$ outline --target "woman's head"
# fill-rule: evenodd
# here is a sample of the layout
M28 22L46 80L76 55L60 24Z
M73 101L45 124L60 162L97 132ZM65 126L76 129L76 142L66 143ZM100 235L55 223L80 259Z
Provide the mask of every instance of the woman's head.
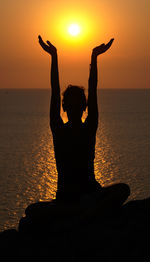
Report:
M77 120L81 119L84 110L85 112L86 108L86 97L84 92L84 88L79 86L71 85L69 85L66 90L65 90L63 94L63 98L62 103L63 109L67 114L69 120L74 121L72 120Z

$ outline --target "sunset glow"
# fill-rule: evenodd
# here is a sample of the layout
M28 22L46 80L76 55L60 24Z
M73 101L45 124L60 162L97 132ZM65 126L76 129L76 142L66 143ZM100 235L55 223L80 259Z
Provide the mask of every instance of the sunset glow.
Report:
M85 42L89 43L89 39L93 38L93 35L95 31L94 28L96 27L94 19L90 19L90 14L88 13L85 14L83 13L72 11L63 12L63 9L60 14L56 17L54 17L53 22L51 27L49 26L48 34L51 35L55 35L55 40L58 41L58 45L61 44L62 49L65 45L65 49L70 49L71 45L75 45L74 47L78 48L82 48L83 45L85 51ZM46 19L45 17L45 27L50 24L48 15Z
M115 39L112 50L105 55L101 56L98 60L101 64L98 70L102 77L102 82L99 82L99 87L108 88L149 88L149 66L150 62L149 47L150 40L149 27L149 17L150 1L146 0L141 1L116 1L82 0L71 1L67 0L53 1L46 0L44 1L23 1L15 0L13 1L2 1L1 6L1 40L1 50L0 69L1 86L5 88L49 88L49 84L47 75L49 69L46 62L48 59L42 51L38 43L38 35L40 34L45 42L48 40L58 49L59 60L60 80L62 87L72 83L87 87L87 81L88 77L91 52L94 47L103 43L107 43L111 38ZM143 45L141 47L141 38Z
M71 24L68 29L69 34L73 36L78 36L76 35L80 34L80 32L81 30L79 25L77 24Z

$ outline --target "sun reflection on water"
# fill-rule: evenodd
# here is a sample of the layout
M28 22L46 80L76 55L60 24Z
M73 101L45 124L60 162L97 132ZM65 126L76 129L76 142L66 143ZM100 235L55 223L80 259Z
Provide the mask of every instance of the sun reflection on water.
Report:
M45 201L54 199L56 197L57 181L57 173L55 159L54 154L54 150L51 144L52 140L48 139L46 144L41 146L41 147L44 152L45 156L43 160L42 154L38 156L40 157L39 158L37 168L39 174L41 174L39 182L37 186L38 187L39 197L38 201Z
M112 159L111 155L112 153L111 145L110 145L106 135L105 134L104 130L101 129L103 129L102 126L100 130L99 128L97 132L98 133L96 139L95 158L94 164L95 174L96 180L103 186L107 186L113 183L114 177L114 169L111 161ZM109 159L108 157L109 155Z

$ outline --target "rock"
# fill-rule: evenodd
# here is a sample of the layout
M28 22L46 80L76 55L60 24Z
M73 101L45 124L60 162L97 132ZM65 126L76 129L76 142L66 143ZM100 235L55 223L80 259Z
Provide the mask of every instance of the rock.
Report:
M16 241L18 238L18 231L15 229L8 229L10 230L6 230L0 233L0 245L1 247L5 247L14 242L16 242Z
M108 214L104 216L93 217L92 219L84 221L76 218L74 220L72 216L66 218L64 214L60 217L49 216L31 217L27 211L26 216L20 220L18 230L8 230L0 233L0 249L5 258L7 254L11 254L11 258L21 258L22 254L28 259L48 259L54 261L114 261L118 260L123 261L133 261L140 259L143 261L147 261L149 257L149 242L148 242L150 231L150 199L131 201L126 204L116 212ZM30 208L26 209L29 211Z

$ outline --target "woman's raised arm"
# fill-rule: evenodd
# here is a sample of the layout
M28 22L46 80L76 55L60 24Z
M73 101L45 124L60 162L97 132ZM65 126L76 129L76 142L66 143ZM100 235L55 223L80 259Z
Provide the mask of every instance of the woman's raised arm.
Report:
M110 47L111 46L114 39L112 39L105 45L106 44L101 44L101 45L94 48L92 52L90 69L89 82L88 81L89 86L88 91L88 123L89 123L91 127L91 132L93 128L94 133L95 132L97 128L98 122L98 114L97 95L97 81L98 83L97 75L97 56L107 51Z
M40 35L39 38L39 42L44 51L51 55L51 87L52 91L51 95L50 112L50 125L52 129L56 128L59 124L61 120L60 113L60 90L59 79L58 64L57 49L48 41L45 43L42 39Z

